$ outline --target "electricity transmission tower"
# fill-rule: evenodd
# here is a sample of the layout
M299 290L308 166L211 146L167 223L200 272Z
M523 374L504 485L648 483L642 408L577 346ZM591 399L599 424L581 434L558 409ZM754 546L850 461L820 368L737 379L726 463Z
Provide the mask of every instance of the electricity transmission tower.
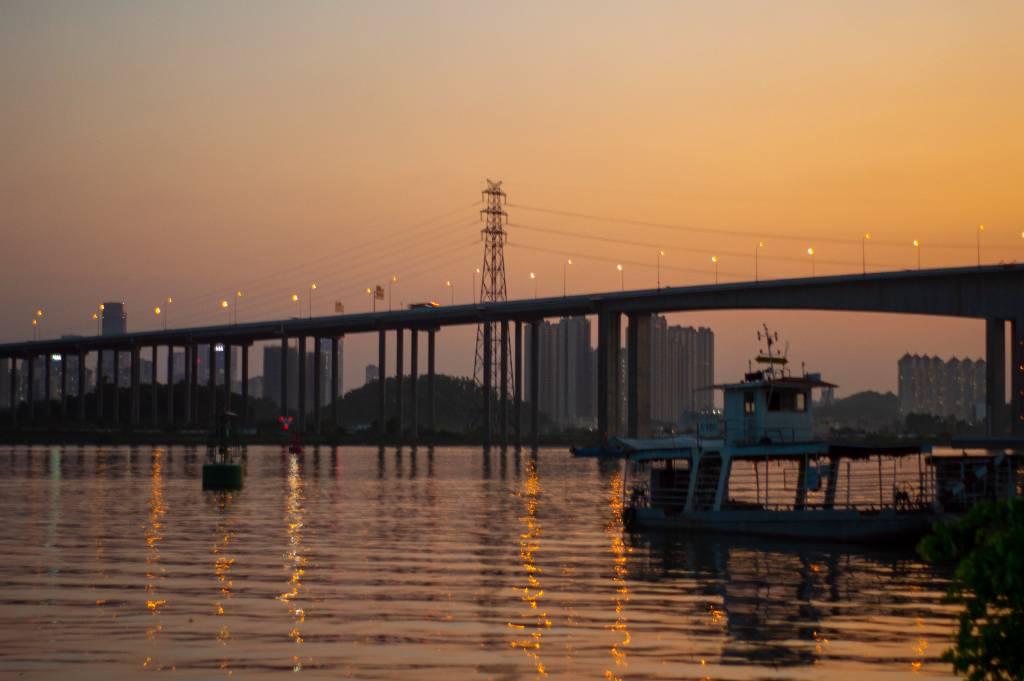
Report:
M493 182L488 179L486 188L482 193L484 207L480 212L484 227L481 231L481 239L484 243L483 265L481 269L479 301L484 302L507 301L506 275L503 249L507 236L504 227L508 219L504 206L506 197L501 181ZM478 325L474 366L474 379L478 385L483 386L485 326L490 325L491 363L490 387L495 391L500 391L502 385L501 364L502 337L499 322L486 322ZM504 385L512 387L512 362L508 361ZM510 339L506 338L505 357L512 358Z

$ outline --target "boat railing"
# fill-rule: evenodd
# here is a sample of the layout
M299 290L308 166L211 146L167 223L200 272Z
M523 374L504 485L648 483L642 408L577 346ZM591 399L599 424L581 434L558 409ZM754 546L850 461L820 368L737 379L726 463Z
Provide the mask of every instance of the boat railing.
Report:
M1021 495L1024 478L1021 469L1024 465L1024 460L1015 455L997 454L984 455L950 456L935 456L931 461L937 477L937 498L944 508L951 511L964 510L980 501L1003 499Z
M754 509L773 510L850 509L870 512L886 509L909 511L929 508L935 498L934 472L917 456L875 456L868 458L831 460L827 457L743 459L732 461L727 487L722 503L722 510Z

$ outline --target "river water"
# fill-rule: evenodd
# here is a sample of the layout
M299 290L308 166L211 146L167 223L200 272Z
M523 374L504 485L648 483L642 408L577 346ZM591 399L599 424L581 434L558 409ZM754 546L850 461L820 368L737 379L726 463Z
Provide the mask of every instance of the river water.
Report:
M202 492L199 478L205 451L187 448L0 447L0 678L139 678L151 673L197 678L282 676L376 679L516 679L533 677L615 679L764 679L950 678L950 667L936 658L950 644L956 611L940 602L947 576L921 563L910 548L890 550L625 533L621 524L621 466L574 459L561 450L511 451L468 449L318 448L294 456L276 447L250 447L244 491L232 494Z

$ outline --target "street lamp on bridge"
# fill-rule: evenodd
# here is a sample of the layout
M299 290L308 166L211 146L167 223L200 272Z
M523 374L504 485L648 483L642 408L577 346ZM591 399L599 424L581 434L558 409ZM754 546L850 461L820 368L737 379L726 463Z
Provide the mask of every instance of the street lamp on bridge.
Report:
M534 284L534 299L538 298L537 297L537 287L536 276L534 272L530 272L530 274L529 275Z
M450 291L450 305L454 305L454 285L450 280L446 280L445 285Z
M665 251L660 248L658 252L657 263L657 275L656 279L657 287L660 291L661 285L660 273L661 265L661 258L665 256Z
M291 295L291 301L296 304L296 308L297 312L296 318L301 318L301 308L300 297L296 292Z
M715 282L716 286L719 282L718 258L716 255L715 255L711 256L711 260L714 265Z
M620 274L620 282L621 290L624 291L624 269L622 264L617 264L617 269Z
M759 241L756 249L755 250L755 282L759 282L759 252L765 245L765 241Z
M563 299L567 294L567 267L573 265L573 260L569 257L564 264L563 262Z
M914 247L916 252L917 264L917 269L920 270L921 268L921 260L920 247L921 245L919 239L914 239L912 243Z
M312 317L313 293L317 290L317 282L312 282L310 286L309 307L309 318L313 318Z
M388 312L392 311L392 285L398 282L398 275L393 275L390 279L388 285Z
M863 235L862 240L862 274L866 275L866 242L871 240L871 233L868 232Z
M812 277L816 276L815 275L815 263L814 258L815 252L813 247L807 247L807 253L810 258L811 263Z
M981 235L985 228L983 224L979 224L977 232L977 264L980 268L981 264Z

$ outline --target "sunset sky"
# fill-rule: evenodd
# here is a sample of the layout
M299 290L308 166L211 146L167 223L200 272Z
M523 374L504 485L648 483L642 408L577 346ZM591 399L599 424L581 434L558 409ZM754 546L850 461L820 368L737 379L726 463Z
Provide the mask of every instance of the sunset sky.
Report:
M712 283L716 253L722 281L752 279L758 240L762 278L811 275L808 247L815 248L815 273L860 272L862 234L873 234L866 251L869 270L916 268L915 238L924 267L975 264L978 225L983 223L982 261L1024 261L1024 2L645 2L641 3L41 2L0 2L0 342L28 339L33 310L45 308L41 336L96 332L90 315L101 300L125 300L131 330L158 327L152 308L172 295L171 326L229 322L217 302L241 289L240 321L296 315L290 296L318 283L313 314L330 314L337 299L351 312L370 309L364 289L398 275L394 303L450 299L445 280L454 281L456 302L467 302L482 252L476 203L487 178L502 180L509 195L509 297L533 296L529 273L536 271L538 295L560 295L566 253L575 260L567 275L569 292L619 289L618 262L623 262L626 288L653 288L660 247L663 285ZM791 355L841 385L841 395L867 388L895 389L897 358L906 351L981 356L982 322L832 313L718 313L673 315L677 323L712 326L717 335L717 378L737 378L756 349L755 330L764 319L791 342ZM439 371L471 373L474 329L445 330L439 338ZM361 384L365 363L375 360L375 338L347 339L346 387Z

